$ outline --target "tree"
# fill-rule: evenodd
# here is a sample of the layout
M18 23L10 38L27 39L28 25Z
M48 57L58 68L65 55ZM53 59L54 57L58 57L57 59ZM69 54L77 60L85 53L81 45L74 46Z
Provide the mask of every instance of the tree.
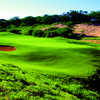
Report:
M35 24L35 22L36 22L34 17L32 16L29 16L25 17L21 19L22 23L22 25L27 26L31 26Z
M0 19L0 31L6 31L6 27L7 28L9 24L7 20L3 19Z
M92 20L94 20L94 22L99 23L100 23L100 11L92 11L89 15Z
M60 22L66 22L70 21L69 15L68 17L66 13L66 15L62 15L58 16L60 17Z
M8 21L4 19L0 19L0 27L5 28L8 26Z
M87 15L88 12L80 10L81 11L72 10L69 12L67 12L67 15L70 19L72 21L75 23L87 22L90 21L88 14Z
M43 24L51 24L55 21L54 20L53 16L47 15L47 14L43 16L41 20Z
M37 16L36 18L35 16L35 24L42 24L42 17L41 16Z
M15 16L17 17L14 17L9 20L8 19L9 25L11 24L16 26L20 26L21 25L21 21L19 17Z

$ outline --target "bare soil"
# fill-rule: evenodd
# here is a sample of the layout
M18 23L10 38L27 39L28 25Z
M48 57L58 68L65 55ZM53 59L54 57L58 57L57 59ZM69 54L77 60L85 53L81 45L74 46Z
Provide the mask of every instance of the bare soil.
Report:
M76 24L74 27L74 33L79 34L85 34L87 36L96 37L100 37L100 25L96 25L82 24ZM81 40L83 41L90 42L98 44L100 44L100 40Z
M92 36L96 37L100 36L100 25L96 25L82 24L76 24L74 27L74 33L80 34L84 34L88 36Z

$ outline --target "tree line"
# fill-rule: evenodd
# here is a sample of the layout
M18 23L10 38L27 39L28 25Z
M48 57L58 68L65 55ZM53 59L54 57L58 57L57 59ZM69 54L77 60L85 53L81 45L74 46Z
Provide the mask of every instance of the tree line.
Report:
M0 19L0 28L5 28L10 26L11 25L15 25L16 27L19 26L31 26L35 24L50 24L58 22L66 22L71 21L76 24L77 23L86 23L84 22L88 23L91 22L96 23L100 23L100 11L93 11L90 13L89 13L86 11L79 10L81 11L71 10L73 11L66 12L60 15L47 15L34 17L32 16L23 17L25 18L14 17L8 20L4 19Z

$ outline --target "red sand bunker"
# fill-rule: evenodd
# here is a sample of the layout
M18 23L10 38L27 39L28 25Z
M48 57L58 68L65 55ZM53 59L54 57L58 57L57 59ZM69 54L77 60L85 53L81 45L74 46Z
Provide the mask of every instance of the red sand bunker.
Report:
M0 51L12 51L16 50L16 48L12 46L0 45Z

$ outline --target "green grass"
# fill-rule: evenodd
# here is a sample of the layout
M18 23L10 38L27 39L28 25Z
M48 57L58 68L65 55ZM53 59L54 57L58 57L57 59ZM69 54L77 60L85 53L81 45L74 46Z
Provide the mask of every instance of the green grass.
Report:
M5 76L0 78L3 78L1 82L2 84L0 88L2 87L2 93L4 93L5 92L5 94L0 94L3 99L3 95L8 98L10 95L16 100L24 100L26 99L18 99L21 98L28 98L27 100L97 100L97 99L100 95L99 95L97 90L92 90L96 87L89 87L92 85L88 82L93 83L91 77L96 74L96 70L99 68L96 66L100 66L100 57L99 52L100 54L100 49L99 47L95 48L95 45L90 44L92 43L87 43L75 40L60 38L61 37L55 38L37 38L30 36L17 35L15 34L5 32L1 32L0 35L0 45L9 45L14 46L16 47L16 51L8 52L0 51L0 58L1 70L0 74ZM14 92L13 88L16 86L18 86ZM36 86L32 87L34 86L33 82L35 82ZM41 90L43 95L41 97ZM6 79L7 77L6 76L8 76L8 80ZM22 79L25 81L20 81ZM6 94L5 90L6 91L8 91ZM16 66L18 66L17 70ZM11 76L10 74L6 73L11 73ZM9 79L12 78L12 80ZM10 64L9 66L7 65ZM21 72L23 71L24 73ZM13 78L12 76L13 73ZM44 84L46 83L47 85ZM25 87L22 86L24 85Z
M83 40L88 40L86 39L91 40L100 40L100 37L87 37L83 38Z
M83 83L79 83L82 82L78 80L69 76L62 74L64 75L56 75L44 74L40 72L26 72L20 69L19 67L9 64L8 65L2 64L0 67L0 100L9 100L7 99L14 100L99 100L100 95L96 92L85 88ZM86 83L85 85L87 85Z
M29 65L28 70L39 70L43 71L52 72L65 73L71 75L79 75L85 76L91 74L95 69L91 62L92 58L92 54L89 54L89 51L93 51L94 50L93 47L92 47L88 45L84 45L68 43L67 42L65 39L61 39L53 38L55 39L45 38L36 38L29 36L21 36L17 35L13 34L15 35L7 35L1 36L0 42L1 46L3 44L12 45L16 47L16 51L10 52L1 52L1 56L0 54L1 59L0 62L5 61L3 62L10 63L16 65L21 66L21 68L27 70L27 65L28 67Z

